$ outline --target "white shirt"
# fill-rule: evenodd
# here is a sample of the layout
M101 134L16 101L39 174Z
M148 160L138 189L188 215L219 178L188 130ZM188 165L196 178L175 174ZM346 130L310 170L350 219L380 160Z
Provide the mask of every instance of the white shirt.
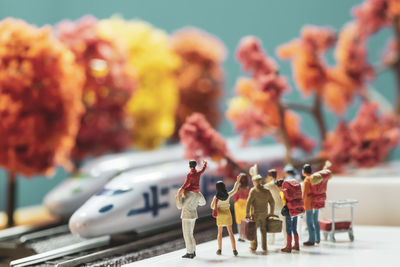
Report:
M176 199L176 204L178 209L182 209L181 215L181 219L198 219L197 206L203 206L207 203L203 195L199 192L197 193L189 191L185 191L184 197L182 199L179 195Z
M283 207L283 205L282 201L280 197L280 190L276 184L275 185L274 181L270 181L270 182L264 185L264 187L270 191L274 200L275 204L275 214L280 213Z

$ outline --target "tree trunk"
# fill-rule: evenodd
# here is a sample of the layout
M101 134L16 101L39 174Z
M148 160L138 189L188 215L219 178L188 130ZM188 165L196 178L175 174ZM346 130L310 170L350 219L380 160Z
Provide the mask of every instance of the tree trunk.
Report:
M314 105L312 109L312 113L314 116L316 120L320 134L321 138L321 142L322 144L325 139L326 135L326 128L322 112L321 101L321 97L317 92L315 95Z
M283 103L278 102L278 106L280 119L280 134L284 144L286 151L285 155L286 163L288 164L292 164L291 154L291 150L289 141L286 129L284 114L285 116L285 107L281 104Z
M395 113L399 115L400 113L400 24L400 16L396 16L393 21L393 26L395 38L397 42L397 57L396 61L393 65L393 69L395 73L397 82L397 97L395 109Z
M10 172L9 175L8 179L7 196L8 196L7 203L6 211L8 219L7 224L8 227L14 226L15 222L14 221L14 217L13 217L15 209L16 193L16 176L14 172Z

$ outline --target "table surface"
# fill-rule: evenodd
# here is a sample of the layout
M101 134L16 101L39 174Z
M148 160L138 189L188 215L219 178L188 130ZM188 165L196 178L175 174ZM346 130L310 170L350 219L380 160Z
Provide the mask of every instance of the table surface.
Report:
M268 266L303 267L322 266L326 267L333 266L368 266L383 267L400 266L398 256L400 253L400 227L356 226L354 227L355 238L354 242L349 242L347 233L340 233L336 234L336 244L329 241L322 241L319 245L312 247L307 247L301 246L301 251L289 254L280 252L280 248L283 247L283 241L282 234L277 234L279 235L274 245L268 245L268 253L265 255L261 253L261 249L255 254L250 253L249 248L249 242L236 242L239 256L234 257L232 253L229 237L223 237L223 247L221 256L216 255L217 245L217 241L215 240L198 245L196 249L197 257L194 259L182 259L181 256L185 254L185 249L180 250L163 255L130 264L125 266L204 266L227 266L231 267L238 266Z

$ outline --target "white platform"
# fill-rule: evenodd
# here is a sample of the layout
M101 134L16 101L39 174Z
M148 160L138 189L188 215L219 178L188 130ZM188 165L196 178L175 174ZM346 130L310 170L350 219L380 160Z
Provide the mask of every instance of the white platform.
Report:
M327 198L331 200L350 199L355 199L359 201L354 210L354 222L359 225L396 226L400 226L400 205L397 205L400 193L400 174L397 176L388 176L378 175L374 176L360 175L359 177L343 176L334 176L328 184ZM335 217L349 218L350 214L349 209L338 209ZM331 209L322 209L320 218L331 218Z
M223 240L223 248L221 256L216 255L217 245L216 240L201 244L197 246L197 257L194 259L183 259L180 257L186 253L184 249L145 260L136 262L125 266L207 266L227 266L231 267L240 266L245 267L262 266L279 267L277 266L294 267L334 267L355 266L366 267L370 266L377 267L396 267L400 266L400 262L398 256L400 252L400 227L355 226L355 242L349 242L347 234L337 234L337 243L333 243L326 241L322 241L320 245L313 247L301 247L301 251L289 254L279 252L280 246L268 246L268 255L263 255L261 253L253 254L249 252L249 243L237 242L237 247L239 254L238 258L233 256L230 244L229 238L225 237Z

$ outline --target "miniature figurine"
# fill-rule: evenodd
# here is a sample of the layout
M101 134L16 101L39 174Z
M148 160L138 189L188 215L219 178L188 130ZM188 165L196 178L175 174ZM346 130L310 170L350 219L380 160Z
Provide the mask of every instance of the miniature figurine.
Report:
M332 165L329 161L326 161L322 171L319 172L312 175L312 169L310 164L305 164L303 167L302 173L305 177L303 187L303 193L304 207L306 211L306 220L309 236L309 240L303 243L306 246L313 246L320 243L320 226L318 220L319 213L319 209L325 205L326 193L326 185L327 181L331 176L331 171L327 169ZM327 178L322 185L324 186L322 187L319 186L317 190L313 189L313 184L318 184L322 182L326 178ZM317 195L316 191L321 191ZM322 198L318 195L322 193Z
M196 219L198 218L197 210L197 206L202 206L206 204L206 200L199 190L199 184L200 176L205 170L207 166L207 161L204 160L202 169L199 171L196 170L197 163L194 159L189 161L190 172L191 173L187 174L185 182L179 190L176 196L177 204L177 208L182 210L181 214L182 224L182 229L186 247L187 253L181 257L193 259L196 255L195 250L196 245L193 233Z
M246 174L242 173L242 175L239 181L240 186L237 192L234 196L234 204L235 218L237 226L237 230L240 237L240 226L242 219L244 219L246 215L246 204L250 189L248 176ZM242 242L246 241L239 237L238 241Z
M262 183L262 179L261 175L253 175L252 179L254 186L249 192L249 196L247 200L246 211L246 218L253 217L257 225L260 229L262 242L262 248L265 253L267 251L266 221L267 216L271 216L274 215L275 204L274 200L270 191L265 188ZM254 241L250 241L250 248L251 252L255 252L257 248L257 235ZM270 211L268 214L268 203L270 207Z
M286 240L286 232L285 219L283 215L282 215L280 211L282 210L283 206L281 199L280 192L281 192L280 188L276 185L277 177L277 173L275 169L268 170L268 174L267 178L271 181L264 185L264 187L270 191L274 200L275 204L275 213L283 223L282 226L283 233ZM272 239L268 240L268 244L274 244L275 240L275 233L271 233L271 238Z
M203 159L203 166L201 170L199 171L196 170L197 162L194 160L190 160L189 163L190 172L187 174L186 179L184 183L178 191L178 196L179 194L182 198L184 196L184 192L187 191L195 192L195 193L199 192L200 188L199 184L201 175L205 170L207 166L207 161Z
M276 180L276 185L281 189L280 194L281 201L283 205L281 212L282 215L285 216L286 228L286 247L281 249L282 252L290 253L293 250L291 249L299 251L300 250L299 241L299 236L297 231L297 227L298 215L304 212L304 204L302 198L301 184L295 179L285 180ZM294 245L292 248L292 235L293 233Z
M286 164L283 170L284 171L286 175L285 180L289 180L292 179L296 180L301 183L302 181L301 177L300 176L295 169L292 164Z
M221 181L216 182L216 195L213 199L210 206L212 209L216 211L216 221L218 228L218 233L217 237L218 243L218 249L216 253L218 255L222 255L222 235L223 227L226 227L228 231L230 237L233 253L237 257L238 253L236 249L236 245L234 235L232 229L232 216L230 210L230 205L229 201L232 196L235 195L239 188L240 181L244 176L246 179L246 174L242 173L237 176L237 180L234 185L234 188L229 192L227 192L225 184Z

